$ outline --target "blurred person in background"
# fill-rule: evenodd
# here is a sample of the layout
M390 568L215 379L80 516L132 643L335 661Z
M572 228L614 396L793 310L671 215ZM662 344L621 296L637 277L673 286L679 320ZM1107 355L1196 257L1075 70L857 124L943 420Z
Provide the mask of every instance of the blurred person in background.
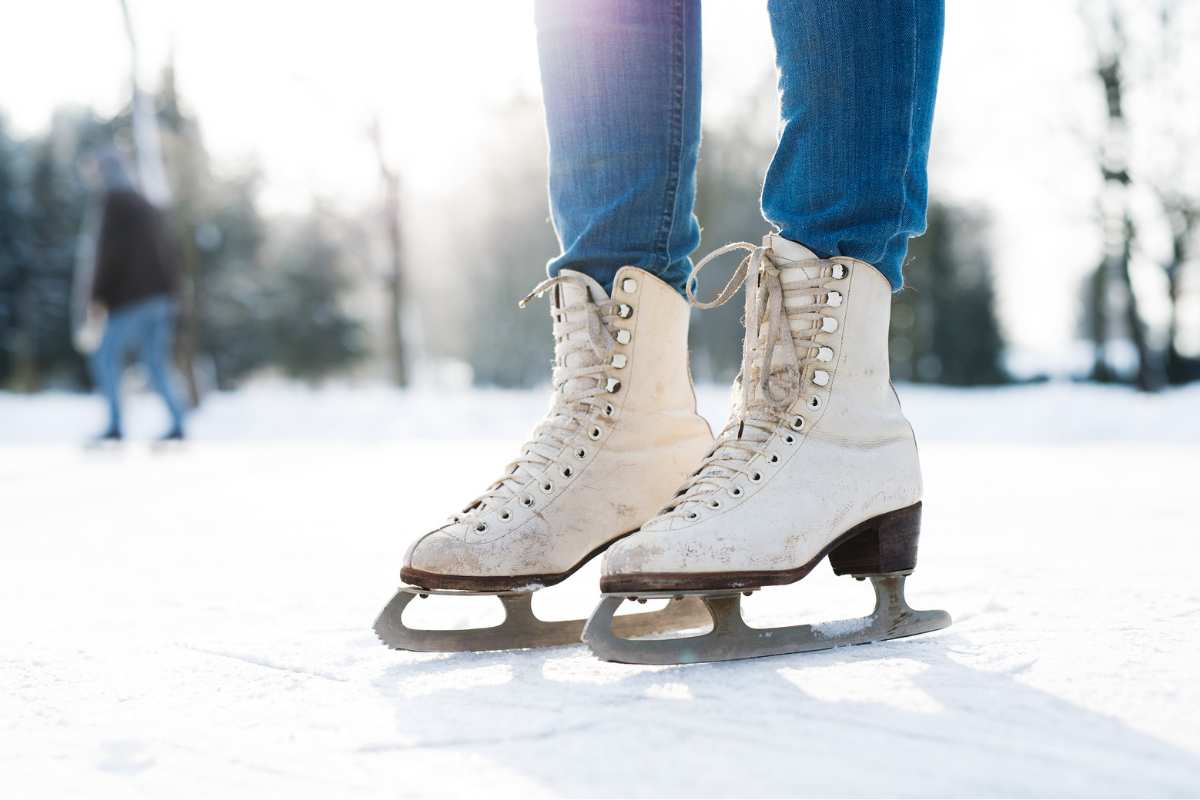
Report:
M105 147L84 163L85 179L103 193L102 208L90 297L95 309L93 316L104 318L102 338L90 358L91 372L107 403L108 423L98 442L122 441L124 435L120 384L127 356L137 352L153 389L165 401L171 425L160 441L184 440L184 409L171 381L171 358L176 294L178 279L176 261L159 211L135 188L123 158L114 148Z

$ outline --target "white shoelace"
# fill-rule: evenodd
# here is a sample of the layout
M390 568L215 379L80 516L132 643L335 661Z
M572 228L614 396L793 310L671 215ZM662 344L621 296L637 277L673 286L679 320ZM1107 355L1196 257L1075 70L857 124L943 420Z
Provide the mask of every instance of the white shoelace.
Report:
M570 448L573 453L585 452L591 442L588 434L607 416L606 367L615 342L609 325L618 317L616 306L610 303L600 304L585 300L553 309L553 333L555 341L555 361L552 375L553 399L550 409L523 446L520 456L505 467L504 474L491 485L485 493L470 503L463 512L450 518L452 522L461 522L491 505L500 504L519 494L549 466L554 466L565 449ZM530 301L561 284L573 284L581 288L586 298L589 284L579 276L562 274L541 282L518 303L523 309Z
M739 241L716 249L696 264L686 288L689 301L696 308L709 309L724 305L746 283L745 328L741 369L735 382L736 398L731 415L710 453L677 493L665 512L671 514L692 514L689 504L708 501L713 493L730 490L739 475L756 480L749 462L762 451L773 432L788 421L790 407L799 398L809 367L816 365L821 346L815 338L824 323L817 300L827 291L823 285L828 276L822 267L817 278L809 278L804 270L797 271L801 278L784 278L763 247ZM738 250L748 252L718 296L708 303L698 300L692 290L699 272L716 257ZM784 309L784 286L791 292L812 297L808 310ZM818 261L799 262L794 266L818 267Z

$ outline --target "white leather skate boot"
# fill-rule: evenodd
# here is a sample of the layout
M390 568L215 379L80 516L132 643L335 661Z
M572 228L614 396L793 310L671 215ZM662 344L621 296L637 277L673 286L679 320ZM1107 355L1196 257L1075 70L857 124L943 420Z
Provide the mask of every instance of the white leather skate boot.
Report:
M915 565L922 487L915 439L890 382L887 346L891 295L889 281L870 264L849 258L820 259L797 243L770 234L761 247L741 243L718 250L696 266L698 271L713 257L737 248L751 251L725 289L708 308L726 302L744 280L747 286L745 344L731 417L716 443L664 511L610 550L604 560L601 589L606 595L584 637L603 658L650 663L714 660L795 651L908 635L949 624L945 612L913 612L903 605L902 579ZM745 627L738 604L741 591L799 581L828 554L836 573L872 577L882 606L874 617L843 625L838 636L807 626L766 631ZM714 630L705 636L637 643L612 636L606 624L624 597L702 595L713 614Z
M583 621L542 622L531 614L531 592L565 579L593 556L655 514L713 443L708 423L697 414L687 355L688 303L670 286L640 268L624 267L617 274L611 299L591 277L568 269L538 285L521 303L550 291L555 353L552 406L513 462L487 491L439 528L420 538L408 551L400 576L405 585L375 624L380 637L394 647L425 650L501 649L578 641ZM500 595L509 618L498 628L459 631L412 630L403 625L400 614L413 596L430 593L482 593ZM699 603L686 603L661 613L630 616L630 630L655 630L687 611L705 617Z

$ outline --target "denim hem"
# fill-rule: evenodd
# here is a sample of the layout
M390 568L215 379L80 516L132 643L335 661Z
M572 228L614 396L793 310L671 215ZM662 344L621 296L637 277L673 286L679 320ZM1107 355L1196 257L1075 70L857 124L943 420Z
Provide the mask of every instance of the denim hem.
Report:
M903 235L906 228L904 224L905 210L909 205L908 180L913 161L914 151L913 145L916 115L916 102L910 102L908 111L907 134L905 146L906 157L901 179L901 186L896 214L896 231L892 238L896 235ZM918 30L916 0L911 0L911 29L913 45L913 55L910 76L909 98L916 98L918 90L918 76L919 53L921 41ZM899 262L894 265L895 276L892 272L892 265L887 265L885 274L891 283L893 292L897 292L904 288L903 271L903 258L907 248L906 238ZM886 247L880 255L881 261L886 254Z
M668 122L669 128L669 140L667 156L667 172L664 178L663 213L653 247L656 261L655 268L664 272L670 265L670 243L676 220L676 208L681 169L680 163L683 152L683 122L686 73L685 33L683 0L672 0L671 29L671 54L670 58L671 104Z

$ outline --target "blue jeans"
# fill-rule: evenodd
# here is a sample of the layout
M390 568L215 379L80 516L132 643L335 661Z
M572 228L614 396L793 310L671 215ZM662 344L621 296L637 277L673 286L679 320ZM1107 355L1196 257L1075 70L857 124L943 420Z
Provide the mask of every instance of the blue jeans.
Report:
M700 0L537 0L539 52L550 150L549 206L563 253L547 265L551 276L564 267L585 272L609 289L615 272L624 264L646 268L683 292L701 229L693 211L700 140ZM777 148L766 174L762 196L762 215L787 238L802 243L822 257L842 254L872 263L899 289L908 238L924 232L927 195L926 169L943 29L943 0L770 0L768 7L779 73L781 124Z
M183 409L172 387L170 377L170 357L175 307L172 300L165 296L158 296L123 307L109 314L101 342L91 358L92 373L106 400L109 413L109 431L119 433L123 429L120 396L120 381L126 355L136 349L149 377L151 385L162 398L169 412L173 431L181 431L183 424Z

